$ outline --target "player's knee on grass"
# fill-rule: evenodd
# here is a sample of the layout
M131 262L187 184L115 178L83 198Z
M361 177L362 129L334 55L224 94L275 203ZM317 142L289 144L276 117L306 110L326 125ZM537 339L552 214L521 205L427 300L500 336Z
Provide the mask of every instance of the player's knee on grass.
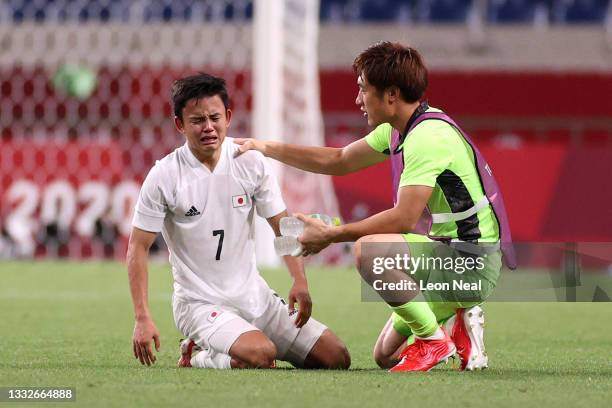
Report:
M244 363L249 368L269 368L273 366L277 353L277 349L273 342L260 331L250 331L239 336L230 349L229 353L231 357Z
M373 352L373 358L377 365L381 368L390 368L394 366L394 362L393 357L394 351L386 350L382 342L380 341L376 343Z
M388 369L393 367L400 361L392 356L374 352L374 359L376 363L380 368L384 369Z
M406 345L407 337L397 331L394 325L393 317L389 319L378 338L373 351L373 357L377 365L382 368L390 368L396 365L399 361L399 355Z
M377 365L381 368L386 369L394 367L399 361L399 355L405 346L405 344L400 348L390 352L389 350L384 350L381 348L375 348L373 354L374 359Z
M348 369L351 363L351 359L348 350L344 344L334 333L329 330L325 330L319 338L306 358L304 362L304 368L319 369Z

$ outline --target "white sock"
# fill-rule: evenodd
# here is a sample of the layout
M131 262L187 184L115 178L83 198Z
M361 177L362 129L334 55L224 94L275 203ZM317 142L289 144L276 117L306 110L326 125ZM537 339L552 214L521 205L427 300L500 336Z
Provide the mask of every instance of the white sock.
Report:
M198 368L204 368L227 369L231 369L231 357L227 354L215 352L211 349L207 350L202 350L191 359L191 366Z
M443 330L442 331L441 327L438 327L436 331L431 335L426 337L421 337L415 336L418 338L424 340L441 340L445 338L445 336Z

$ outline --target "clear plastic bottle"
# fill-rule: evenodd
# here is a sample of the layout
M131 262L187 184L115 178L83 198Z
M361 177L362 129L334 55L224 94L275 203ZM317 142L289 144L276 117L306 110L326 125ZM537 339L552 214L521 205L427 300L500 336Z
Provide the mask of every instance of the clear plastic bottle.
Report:
M280 221L280 231L282 236L286 236L299 237L303 233L304 227L304 223L296 217L283 217ZM322 220L326 225L332 225L332 218L324 214L313 214L309 217Z
M282 236L275 238L274 244L276 252L279 256L287 256L285 255L298 256L302 254L302 246L296 239L304 232L304 223L296 217L283 217L280 221L280 231ZM328 225L339 225L340 221L337 217L333 219L329 216L324 214L311 214L310 217L319 219Z
M284 256L288 255L293 256L300 256L303 250L302 245L298 242L297 237L289 236L279 236L274 239L274 244L275 250L278 256Z

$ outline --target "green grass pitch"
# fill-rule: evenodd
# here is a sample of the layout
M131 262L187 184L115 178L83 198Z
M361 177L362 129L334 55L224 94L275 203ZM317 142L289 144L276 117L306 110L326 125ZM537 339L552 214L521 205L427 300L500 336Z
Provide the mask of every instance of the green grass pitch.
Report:
M490 369L480 372L457 372L447 366L429 373L391 374L377 368L371 356L372 345L390 312L383 303L364 303L360 301L360 280L352 269L310 268L308 272L315 317L329 326L345 341L351 353L353 363L350 372L293 370L284 365L274 370L219 370L175 369L178 352L177 345L180 335L174 326L171 313L171 275L167 265L152 265L150 273L150 303L153 315L161 334L162 348L155 367L142 367L132 355L131 340L133 317L125 267L116 263L4 263L0 264L0 386L71 386L77 389L77 402L51 405L94 407L264 407L361 407L376 406L399 407L523 407L609 406L612 393L612 309L610 303L491 303L485 305L487 350L490 357ZM285 297L289 286L288 274L280 270L270 270L263 273L273 288Z

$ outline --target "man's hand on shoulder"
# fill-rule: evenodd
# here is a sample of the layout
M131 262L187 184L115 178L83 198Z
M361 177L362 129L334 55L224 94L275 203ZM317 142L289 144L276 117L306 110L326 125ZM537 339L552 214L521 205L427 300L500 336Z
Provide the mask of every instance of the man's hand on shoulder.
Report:
M288 303L290 315L293 315L295 311L295 304L297 301L298 307L297 316L295 319L295 324L297 328L300 328L306 324L310 317L312 312L312 303L306 280L296 280L289 291L288 299Z
M152 364L157 360L154 354L153 354L151 342L154 341L156 350L158 353L160 349L160 334L154 323L149 317L145 319L137 319L135 323L133 338L133 350L135 358L140 360L141 364L150 366Z
M249 138L235 138L234 143L239 145L239 147L235 154L235 158L236 157L244 153L249 150L255 150L260 152L265 155L266 146L265 141Z

